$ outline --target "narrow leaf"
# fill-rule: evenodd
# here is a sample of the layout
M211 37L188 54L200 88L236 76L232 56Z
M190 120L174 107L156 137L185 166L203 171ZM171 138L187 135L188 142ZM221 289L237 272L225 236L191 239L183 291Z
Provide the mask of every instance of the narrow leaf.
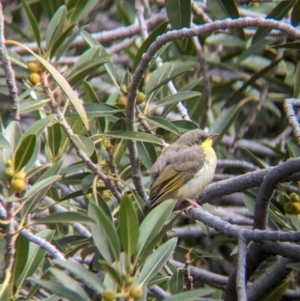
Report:
M109 132L103 133L102 135L106 137L113 138L125 139L132 140L147 142L154 143L154 144L163 145L162 141L160 139L153 135L148 133L142 132L121 131L111 131Z
M189 291L184 292L170 297L165 299L165 301L188 301L197 299L204 296L210 295L215 292L215 289L212 289L209 288L205 289L196 289Z
M170 258L173 253L176 246L177 240L176 238L172 238L161 246L151 254L145 263L137 280L138 284L143 284L148 282L154 277Z
M99 251L103 256L104 258L107 257L107 246L109 246L109 248L114 257L114 261L118 261L119 259L120 253L121 251L119 238L117 234L117 232L113 223L108 217L101 207L98 207L92 202L89 203L89 208L91 207L94 213L96 214L93 216L89 215L96 221L99 226L92 226L92 230L96 227L101 227L101 231L103 231L102 236L103 234L102 240L103 242L103 238L106 242L102 245L103 244L96 246L99 247ZM104 251L104 255L102 252L102 247L105 247ZM109 257L107 259L111 260ZM93 230L92 231L93 234Z
M95 149L95 146L93 141L89 138L85 136L77 135L73 135L69 138L71 138L72 142L84 152L86 153L89 158L93 153Z
M201 95L201 93L200 92L188 91L189 92L186 91L182 92L178 92L175 94L170 95L162 99L157 103L155 107L164 106L172 104L175 104L181 101L187 100L196 97L200 97Z
M14 154L13 160L15 169L15 173L21 170L30 160L35 150L37 141L36 142L36 137L34 134L30 134L22 140L22 141L18 146Z
M120 238L123 248L126 253L128 257L129 261L136 247L138 241L139 235L139 225L137 216L130 199L126 194L121 201L120 205L119 222L119 226Z
M81 265L75 262L62 261L62 260L55 259L51 261L57 265L69 271L73 274L89 283L92 287L101 292L105 289L98 277L89 271Z
M298 62L296 69L294 80L294 97L298 98L300 93L300 62Z
M193 71L193 68L186 66L188 67L181 67L177 66L173 63L165 63L160 67L155 70L151 75L150 79L146 86L145 90L145 94L149 94L163 85L172 79L181 74L189 71Z
M150 212L145 218L142 223L140 227L140 233L143 233L139 237L136 253L141 254L144 252L159 233L164 224L166 223L176 203L176 202L172 200L168 200L163 202L156 207L152 210ZM141 255L136 255L139 256Z
M75 212L56 212L58 213L53 213L44 217L41 218L34 221L34 224L45 224L60 223L64 224L65 223L69 223L73 224L74 223L78 223L90 225L94 225L96 224L94 220L82 214Z
M137 145L139 156L139 158L145 167L149 170L157 160L157 155L155 147L152 143L149 143L137 141Z
M32 29L35 37L35 39L40 49L41 43L41 39L40 35L39 26L37 21L28 4L25 0L22 0L22 4L25 10L30 23Z

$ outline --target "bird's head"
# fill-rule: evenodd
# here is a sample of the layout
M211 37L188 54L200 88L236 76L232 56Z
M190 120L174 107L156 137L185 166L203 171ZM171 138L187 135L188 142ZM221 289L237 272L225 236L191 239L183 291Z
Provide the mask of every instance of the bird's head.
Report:
M176 142L176 143L183 144L190 146L196 145L200 145L203 147L210 147L212 144L212 139L218 135L216 134L211 134L199 129L197 129L188 132L182 135Z

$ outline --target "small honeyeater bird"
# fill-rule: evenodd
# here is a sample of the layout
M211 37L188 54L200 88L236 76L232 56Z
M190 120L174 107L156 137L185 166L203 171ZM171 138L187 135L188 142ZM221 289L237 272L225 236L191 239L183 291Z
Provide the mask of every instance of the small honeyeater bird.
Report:
M166 148L157 160L151 169L150 174L152 181L150 188L150 195L146 205L150 208L168 199L175 199L179 201L187 200L195 204L192 200L196 198L212 180L214 175L217 159L214 149L212 147L212 139L218 134L210 134L202 130L196 129L183 134L176 142Z

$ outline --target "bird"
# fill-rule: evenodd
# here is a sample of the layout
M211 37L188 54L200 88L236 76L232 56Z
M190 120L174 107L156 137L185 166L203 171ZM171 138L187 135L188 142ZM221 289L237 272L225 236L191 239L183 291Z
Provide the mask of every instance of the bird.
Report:
M212 147L212 139L218 134L210 134L203 130L197 129L183 134L177 141L166 148L158 158L150 170L151 183L149 197L146 203L148 208L152 208L164 201L170 199L174 199L178 201L188 200L193 206L200 206L193 200L197 197L213 179L217 162L217 158L214 150Z

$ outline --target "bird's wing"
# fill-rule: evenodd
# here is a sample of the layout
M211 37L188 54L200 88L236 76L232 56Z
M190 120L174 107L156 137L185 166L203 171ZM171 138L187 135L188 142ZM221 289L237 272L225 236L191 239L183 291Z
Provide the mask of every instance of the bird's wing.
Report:
M152 177L153 182L150 188L150 196L147 203L148 207L152 207L165 200L173 197L176 198L176 192L186 183L191 180L196 172L203 166L204 162L203 157L203 153L199 146L193 146L188 149L184 150L179 153L174 153L172 157L168 156L160 157L161 162L157 163L164 167L156 175L156 177Z

